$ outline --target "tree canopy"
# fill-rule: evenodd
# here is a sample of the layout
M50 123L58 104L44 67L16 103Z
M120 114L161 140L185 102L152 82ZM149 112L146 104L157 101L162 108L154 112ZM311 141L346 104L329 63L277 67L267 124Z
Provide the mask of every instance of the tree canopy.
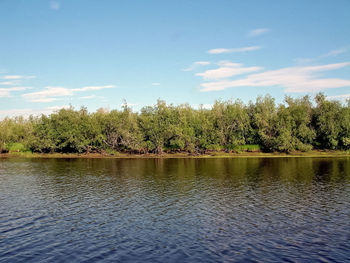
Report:
M196 110L187 104L177 105L169 104L159 99L155 105L142 108L140 112L134 112L126 105L120 110L113 110L109 111L100 109L93 113L89 113L83 106L79 111L71 107L67 109L62 109L48 116L43 115L26 119L22 117L6 118L0 121L0 152L12 151L53 152L67 153L100 152L157 153L186 151L193 153L214 150L233 151L239 149L246 145L257 145L264 151L290 152L295 150L306 151L313 149L333 149L350 150L350 99L345 105L337 101L330 101L321 93L315 96L314 105L309 96L295 99L287 96L284 104L276 105L274 98L268 95L257 98L255 103L251 102L246 106L241 100L216 101L211 109L200 108Z

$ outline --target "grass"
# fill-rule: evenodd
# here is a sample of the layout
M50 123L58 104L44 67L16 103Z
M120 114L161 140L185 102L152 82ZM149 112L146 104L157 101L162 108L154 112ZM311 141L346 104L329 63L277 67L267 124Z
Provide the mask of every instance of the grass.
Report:
M167 153L159 155L155 154L131 154L121 153L109 154L91 153L90 154L82 153L84 154L70 153L65 154L61 153L52 153L48 154L25 152L12 152L4 154L0 154L0 158L131 158L198 158L266 158L291 157L346 157L350 158L350 151L318 151L314 150L309 152L303 152L297 151L290 153L277 153L279 152L271 153L256 152L250 151L229 153L221 151L214 151L203 154L190 154L185 152L175 153Z
M18 143L14 143L10 144L7 148L8 148L8 152L13 153L30 153L32 152L23 145L24 144Z
M249 144L245 145L241 145L236 147L235 150L239 151L252 152L259 152L261 149L259 145L256 144L252 145L254 144Z

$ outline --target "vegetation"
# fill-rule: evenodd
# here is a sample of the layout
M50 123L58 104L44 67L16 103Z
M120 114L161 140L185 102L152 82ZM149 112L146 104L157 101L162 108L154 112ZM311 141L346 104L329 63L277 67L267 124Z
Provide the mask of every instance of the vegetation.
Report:
M350 100L344 105L337 101L328 101L322 93L315 96L315 106L308 96L296 99L286 96L284 104L276 105L275 100L270 96L258 97L255 103L243 104L240 100L232 101L216 101L211 109L193 109L187 104L176 106L167 104L159 99L156 105L144 107L140 112L134 112L125 105L122 110L108 111L101 109L94 113L90 113L83 106L80 110L68 109L62 109L48 116L32 117L25 119L21 117L3 119L0 123L0 152L75 153L153 153L157 154L182 152L197 153L203 153L213 151L237 152L242 151L254 152L258 151L275 152L309 151L313 149L350 150Z

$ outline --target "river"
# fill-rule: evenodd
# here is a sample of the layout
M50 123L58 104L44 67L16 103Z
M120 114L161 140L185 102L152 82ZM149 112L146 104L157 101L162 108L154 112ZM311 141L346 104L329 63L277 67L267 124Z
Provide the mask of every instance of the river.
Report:
M156 159L38 159L2 158L0 162L0 262L282 262L350 262L350 158L270 158Z

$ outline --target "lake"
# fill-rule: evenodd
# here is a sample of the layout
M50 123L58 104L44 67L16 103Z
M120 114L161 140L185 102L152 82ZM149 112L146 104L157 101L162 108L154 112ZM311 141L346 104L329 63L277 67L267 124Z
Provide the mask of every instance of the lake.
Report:
M260 262L350 262L350 158L255 158L171 159L19 159L0 159L0 262Z

